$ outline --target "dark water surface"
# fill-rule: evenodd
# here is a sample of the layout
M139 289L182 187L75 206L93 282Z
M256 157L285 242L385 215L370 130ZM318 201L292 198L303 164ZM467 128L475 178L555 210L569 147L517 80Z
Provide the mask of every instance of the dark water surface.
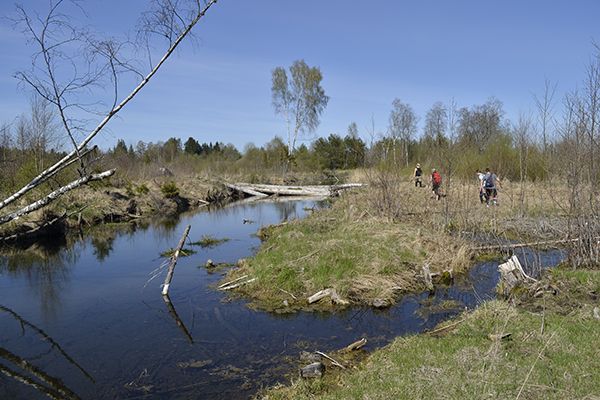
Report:
M248 309L242 300L229 301L227 295L214 289L224 272L209 273L203 266L207 259L231 263L254 252L261 243L254 235L259 226L304 216L304 209L316 205L311 201L242 204L182 217L169 223L155 223L138 229L104 230L74 243L45 243L0 259L0 399L68 398L99 399L129 398L210 399L248 398L262 387L284 381L284 375L294 369L300 350L334 351L362 337L367 337L369 350L386 344L396 336L430 329L440 322L493 296L498 277L497 262L480 263L451 286L437 288L435 293L404 297L396 306L384 311L355 308L331 314L301 312L291 315L275 315ZM211 249L194 248L198 253L179 259L170 291L171 304L165 304L159 292L164 275L146 284L151 272L161 264L160 252L176 245L187 224L192 224L190 238L193 242L206 234L231 240ZM562 257L560 250L534 254L530 252L517 253L522 262L531 268L556 264ZM255 223L243 224L245 218Z

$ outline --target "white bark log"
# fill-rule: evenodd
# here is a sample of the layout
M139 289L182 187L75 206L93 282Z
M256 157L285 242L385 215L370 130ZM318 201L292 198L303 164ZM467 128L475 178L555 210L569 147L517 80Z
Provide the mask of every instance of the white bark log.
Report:
M300 186L280 185L260 184L240 183L230 184L226 183L225 185L234 189L243 191L251 195L257 195L255 193L259 193L265 195L271 195L275 194L285 196L329 196L338 191L363 186L363 184L354 183L338 185L312 185Z
M211 6L217 2L217 0L211 0L206 3L205 7L199 11L190 22L184 31L178 36L159 61L137 86L117 105L112 109L92 132L72 151L60 160L42 172L26 185L18 191L4 200L0 202L0 210L18 199L28 192L47 180L61 170L79 153L84 149L87 145L104 127L129 101L131 101L156 73L200 19L202 18Z
M343 305L350 304L347 300L342 299L338 294L333 288L327 288L316 293L311 296L307 299L308 303L311 304L316 302L326 297L330 297L334 303Z
M367 344L367 339L365 338L361 338L361 339L349 345L345 348L344 347L344 351L350 352L351 351L357 350L361 348Z
M98 174L94 174L83 177L68 184L52 192L43 198L35 202L12 213L0 217L0 225L19 218L24 215L28 214L41 208L49 204L64 194L80 186L90 182L104 179L114 174L116 170L112 169Z
M251 279L244 281L231 285L220 288L220 290L230 290L244 285L248 284L257 280L257 278L251 278Z
M167 274L163 285L162 294L163 296L167 296L172 278L174 273L175 266L177 262L180 253L185 243L187 237L191 228L191 225L188 225L185 230L171 259L170 265L169 265Z
M516 255L513 255L508 261L498 266L501 277L500 276L503 294L507 296L509 295L515 287L527 281L536 282L536 280L525 273Z

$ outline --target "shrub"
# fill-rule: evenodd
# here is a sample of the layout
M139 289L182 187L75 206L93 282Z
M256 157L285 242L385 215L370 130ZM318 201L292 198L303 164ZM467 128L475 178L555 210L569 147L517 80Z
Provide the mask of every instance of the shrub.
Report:
M145 195L149 193L149 189L146 184L143 183L137 186L136 185L135 191L136 191L138 195ZM178 193L178 189L176 188L177 189L177 193Z
M179 189L176 184L175 182L171 181L166 183L161 186L161 191L163 195L167 198L171 198L175 197L179 195Z

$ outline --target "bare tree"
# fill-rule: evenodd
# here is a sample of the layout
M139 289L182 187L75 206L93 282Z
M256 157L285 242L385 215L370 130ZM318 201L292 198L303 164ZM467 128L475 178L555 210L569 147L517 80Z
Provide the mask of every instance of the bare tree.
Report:
M476 147L479 152L483 152L484 148L495 135L501 131L502 125L502 119L504 114L502 103L498 100L494 98L490 98L485 104L468 108L461 108L458 112L459 115L458 124L460 139L463 143Z
M440 158L442 149L447 145L446 133L448 122L448 111L446 106L441 102L436 102L427 113L425 118L424 135L423 140L426 145L428 151L433 151L438 159Z
M36 173L40 173L45 167L45 158L48 151L60 147L58 132L53 113L48 102L38 96L34 96L30 102L31 113L30 116L30 139L29 147L34 157L35 167Z
M542 97L540 98L534 94L534 99L538 112L538 119L541 131L543 151L546 155L548 145L549 127L551 126L553 118L553 110L554 106L553 101L557 86L555 83L553 86L547 78L544 82L544 91Z
M389 119L389 134L392 141L393 160L396 164L396 144L399 139L401 141L403 148L403 157L405 166L408 166L409 160L409 148L410 142L416 131L416 129L418 118L410 105L396 98L392 103L392 110Z
M520 189L519 202L521 215L525 215L525 198L526 190L525 190L528 173L529 150L531 133L531 117L524 114L520 114L517 123L513 125L513 137L518 148L519 160L519 171Z
M127 42L118 43L114 40L99 40L85 30L78 29L71 24L71 18L60 10L70 2L63 0L51 0L49 10L44 17L29 12L22 6L17 7L17 23L38 49L32 60L32 70L18 73L17 77L56 109L64 131L74 149L60 160L42 172L22 188L0 202L1 210L70 165L78 162L80 178L21 209L0 217L0 224L5 223L42 207L69 191L89 182L106 178L114 174L114 169L97 174L87 173L83 157L87 146L115 115L121 111L141 90L158 71L196 24L217 0L153 0L151 10L142 15L140 36L148 50L152 47L151 37L166 39L166 49L157 62L153 62L150 51L147 57L150 63L149 72L143 73L123 55ZM91 90L106 79L112 85L112 100L107 110L99 114L101 118L93 129L86 130L82 139L78 141L77 132L85 130L82 122L73 116L76 110L91 112L98 115L98 110L79 100L82 93ZM126 74L133 74L140 82L123 97L120 93L120 77Z

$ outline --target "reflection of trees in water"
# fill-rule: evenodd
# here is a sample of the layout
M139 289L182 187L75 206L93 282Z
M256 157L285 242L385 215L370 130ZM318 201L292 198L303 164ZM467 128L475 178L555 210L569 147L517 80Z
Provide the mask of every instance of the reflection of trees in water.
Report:
M25 277L31 286L39 293L43 312L53 316L60 304L60 294L69 280L70 268L79 259L79 250L72 246L67 246L64 239L51 243L37 243L25 248L12 247L3 249L0 259L0 271L14 277Z
M278 213L280 221L286 221L297 216L297 211L298 201L283 201L281 202L274 202L273 204Z
M97 260L101 262L108 257L113 249L113 243L116 237L116 232L104 232L100 234L97 233L93 234L90 242L94 248L93 253L96 257Z
M64 384L62 380L50 375L40 368L33 364L29 360L25 359L5 348L0 347L0 373L20 383L30 387L52 399L79 399L79 396ZM32 329L40 336L42 341L50 345L50 350L43 355L50 353L53 349L57 349L65 358L68 362L79 369L91 382L95 382L91 375L86 371L72 358L65 352L63 348L42 330L33 324L24 319L12 310L4 306L0 306L0 311L5 312L13 316L20 325L22 334L24 337L26 328ZM6 389L10 385L1 385ZM2 396L2 391L0 391L0 396Z
M167 241L173 238L176 233L176 229L180 221L180 218L167 218L155 222L152 226L153 226L155 234L160 240Z

